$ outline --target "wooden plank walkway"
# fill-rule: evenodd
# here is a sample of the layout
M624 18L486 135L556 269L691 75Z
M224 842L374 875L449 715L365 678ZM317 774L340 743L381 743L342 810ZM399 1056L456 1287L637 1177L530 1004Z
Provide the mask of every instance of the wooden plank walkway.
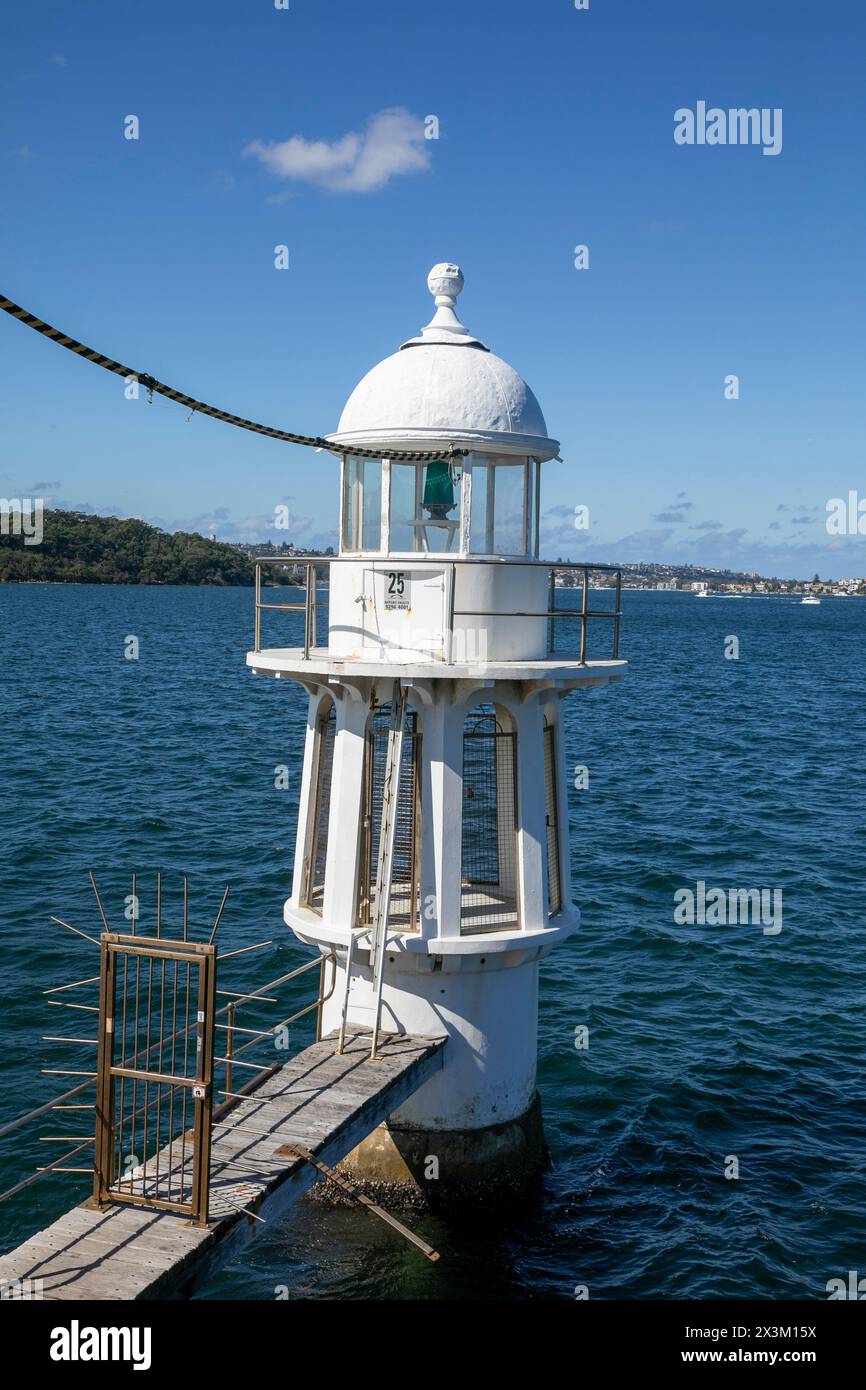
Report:
M278 1152L283 1145L300 1144L328 1165L336 1165L441 1066L445 1040L388 1035L380 1043L381 1059L369 1061L370 1033L350 1033L343 1056L336 1056L334 1035L312 1045L270 1077L213 1128L210 1226L198 1227L172 1214L119 1205L97 1210L83 1203L0 1259L0 1279L42 1279L45 1299L82 1300L132 1300L186 1296L203 1285L219 1266L234 1258L242 1245L266 1228L249 1211L269 1222L282 1217L294 1201L320 1178L310 1163Z

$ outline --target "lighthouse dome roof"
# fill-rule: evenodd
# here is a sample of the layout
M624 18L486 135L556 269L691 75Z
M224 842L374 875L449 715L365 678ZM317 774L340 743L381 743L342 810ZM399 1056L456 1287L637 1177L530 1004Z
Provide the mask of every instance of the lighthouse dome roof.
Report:
M428 288L435 298L436 314L420 334L372 368L353 390L342 412L337 431L328 438L339 445L422 449L453 445L505 453L529 453L543 460L558 455L559 443L549 438L542 410L532 391L516 370L470 333L455 315L456 298L465 283L459 267L451 262L434 266L428 277Z

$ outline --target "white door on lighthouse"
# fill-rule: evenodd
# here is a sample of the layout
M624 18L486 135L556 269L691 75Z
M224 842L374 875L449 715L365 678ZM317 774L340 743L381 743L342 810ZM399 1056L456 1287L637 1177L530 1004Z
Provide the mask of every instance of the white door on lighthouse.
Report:
M402 565L396 557L386 568L366 567L363 572L362 644L365 655L387 655L391 660L407 662L420 659L443 659L445 622L445 571L414 568Z

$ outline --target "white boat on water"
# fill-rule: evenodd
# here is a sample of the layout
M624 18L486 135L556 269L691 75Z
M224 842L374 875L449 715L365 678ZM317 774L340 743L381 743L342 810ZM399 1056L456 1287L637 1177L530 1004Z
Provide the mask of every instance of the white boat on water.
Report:
M703 589L704 590L698 590L695 595L697 598L706 599L709 595L707 590Z
M819 605L821 602L820 598L814 595L805 595L801 601L801 605Z

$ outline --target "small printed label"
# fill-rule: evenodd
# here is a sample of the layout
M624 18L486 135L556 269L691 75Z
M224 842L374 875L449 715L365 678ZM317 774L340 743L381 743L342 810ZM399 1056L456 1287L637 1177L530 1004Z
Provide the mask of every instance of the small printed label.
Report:
M385 611L410 611L410 592L405 573L401 571L394 571L385 573L385 588L384 607Z

